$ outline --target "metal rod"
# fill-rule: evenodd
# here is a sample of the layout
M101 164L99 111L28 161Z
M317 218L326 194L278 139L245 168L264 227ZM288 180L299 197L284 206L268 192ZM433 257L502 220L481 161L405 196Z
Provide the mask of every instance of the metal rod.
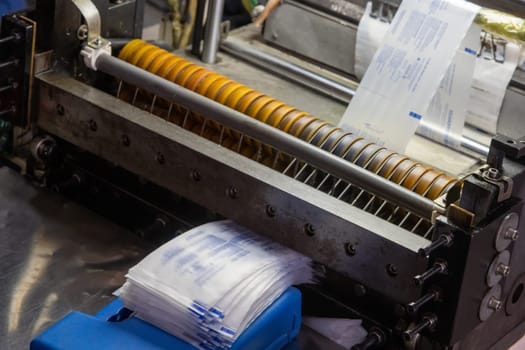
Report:
M416 325L402 333L402 336L405 341L411 341L415 335L427 328L431 329L437 325L438 319L436 315L432 314L424 315L420 323Z
M16 112L16 107L14 106L12 106L4 110L1 110L0 112L0 117Z
M3 68L4 68L14 65L12 66L17 66L19 62L19 60L17 59L13 59L13 60L2 62L0 64L0 69Z
M326 151L307 143L302 140L273 127L249 117L239 112L171 82L110 55L104 54L98 57L96 61L97 69L163 98L184 105L196 113L208 116L214 120L292 155L359 187L367 190L395 204L403 207L424 218L431 219L436 212L441 214L445 214L445 209L434 202L388 180Z
M230 40L222 43L220 49L233 56L242 59L270 72L278 74L297 83L312 89L315 91L331 97L340 102L347 104L355 94L358 84L354 87L344 85L299 66L267 53L235 43ZM477 153L483 156L487 156L489 151L489 147L461 134L460 142L461 146L466 149ZM445 132L433 128L433 132L439 132L441 137ZM426 138L428 138L418 129L417 134Z
M415 301L408 304L406 308L408 312L412 314L416 313L419 309L428 303L435 300L439 298L439 293L437 290L433 290L423 296L419 299Z
M13 89L16 89L18 85L16 82L13 82L13 83L3 86L0 87L0 93Z
M17 38L16 37L15 35L11 35L3 38L0 38L0 44L2 44L7 43Z
M209 64L213 64L216 62L216 58L219 47L220 36L221 32L221 24L224 6L224 0L212 0L214 1L209 1L208 6L207 22L205 28L205 33L203 46L202 61Z
M428 246L419 250L419 255L427 257L433 252L438 249L445 246L449 246L451 245L453 241L453 237L449 234L442 234Z
M416 285L420 286L424 284L428 279L436 275L445 273L446 272L448 267L446 262L442 261L434 263L433 267L421 274L414 277L414 282L415 280Z
M353 350L366 350L375 348L385 343L386 341L386 337L385 333L381 330L377 328L375 328L371 330L370 331L366 337L361 343L355 345L350 349Z
M219 48L231 55L245 60L261 68L269 70L295 82L313 89L344 103L348 103L355 93L355 88L348 87L320 75L316 73L284 60L272 55L244 46L235 43L231 41L224 41Z
M204 31L203 22L205 13L206 5L206 0L198 0L197 5L195 20L192 38L192 44L191 53L196 56L200 56L201 50L201 44L203 37L203 29Z

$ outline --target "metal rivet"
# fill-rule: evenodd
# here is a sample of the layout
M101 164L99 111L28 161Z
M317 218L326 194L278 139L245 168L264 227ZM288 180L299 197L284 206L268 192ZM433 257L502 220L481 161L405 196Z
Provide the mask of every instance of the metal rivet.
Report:
M389 275L393 277L396 277L398 275L398 271L396 266L392 264L388 264L386 267L386 270Z
M304 225L304 232L310 237L315 235L315 229L312 224L308 223Z
M267 216L270 217L274 217L276 213L276 211L274 207L270 205L266 205L265 211Z
M165 159L163 154L159 152L158 152L155 157L156 161L160 164L164 164L165 163Z
M345 243L345 250L346 254L350 256L354 256L357 252L357 246L354 244L349 243Z

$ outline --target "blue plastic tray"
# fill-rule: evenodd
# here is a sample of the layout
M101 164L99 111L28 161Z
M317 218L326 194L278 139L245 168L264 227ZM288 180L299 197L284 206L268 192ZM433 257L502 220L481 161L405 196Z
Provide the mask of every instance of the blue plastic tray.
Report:
M187 350L195 350L196 348L140 319L133 317L118 321L126 311L121 301L117 299L93 316L74 311L64 317L32 341L30 346L30 350L112 350L117 349L136 350L162 350L166 349ZM253 350L276 350L281 349L289 343L297 336L301 323L301 293L295 288L290 288L254 321L254 322L238 339L232 346L232 350L248 349Z

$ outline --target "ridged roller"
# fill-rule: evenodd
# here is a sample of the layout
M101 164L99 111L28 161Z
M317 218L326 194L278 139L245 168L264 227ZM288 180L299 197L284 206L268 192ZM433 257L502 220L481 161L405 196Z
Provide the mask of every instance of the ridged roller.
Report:
M150 44L138 39L130 42L121 50L119 58L247 115L290 134L358 165L431 199L436 199L459 181L445 174L371 142L280 101ZM269 166L280 167L284 166L286 159L281 155L277 163L273 154L273 148L267 145L260 145L258 141L246 137L239 142L240 134L232 130L224 129L220 137L221 126L214 122L207 121L203 127L205 117L192 113L186 114L186 109L176 105L176 101L156 101L153 113L165 118L170 114L170 120L180 125L185 118L184 127L217 142L222 136L224 146L235 150L248 157L253 158ZM127 100L144 101L144 107L150 106L152 97L149 93L123 87L120 97ZM319 182L326 174L316 174L316 178ZM169 108L172 103L175 107ZM141 106L140 102L134 104Z

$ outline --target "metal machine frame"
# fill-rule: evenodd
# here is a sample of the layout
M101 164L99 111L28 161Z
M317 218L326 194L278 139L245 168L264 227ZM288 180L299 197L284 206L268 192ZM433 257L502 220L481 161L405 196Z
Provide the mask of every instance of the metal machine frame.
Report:
M35 64L28 74L35 77L27 102L33 107L27 119L17 119L14 111L1 117L14 124L11 142L2 155L8 162L47 185L53 185L53 175L62 159L79 151L89 153L102 162L111 164L135 177L144 179L270 237L311 257L322 265L327 277L313 294L333 301L348 315L365 318L370 336L355 349L366 349L376 345L388 348L410 348L501 349L519 338L518 330L525 328L525 297L521 296L525 280L525 239L518 236L523 230L519 220L525 216L522 202L525 197L525 145L522 139L500 137L493 140L487 167L465 178L462 186L450 191L446 197L434 202L307 143L106 54L95 57L97 73L87 69L78 56L84 44L80 11L67 0L36 2L41 5L54 4L48 12L27 13L43 31L56 24L52 41L37 37L36 49L22 58ZM177 103L314 167L431 221L435 226L431 239L425 239L364 211L154 116L111 95L110 83L116 80L136 85L157 96ZM135 18L142 7L140 0L123 3L133 9ZM102 28L116 14L101 11ZM505 273L497 269L499 262L508 267ZM68 18L67 24L56 20L63 16ZM61 40L66 26L67 42ZM503 250L509 259L500 261ZM136 21L127 28L137 30ZM101 31L112 35L112 28Z

